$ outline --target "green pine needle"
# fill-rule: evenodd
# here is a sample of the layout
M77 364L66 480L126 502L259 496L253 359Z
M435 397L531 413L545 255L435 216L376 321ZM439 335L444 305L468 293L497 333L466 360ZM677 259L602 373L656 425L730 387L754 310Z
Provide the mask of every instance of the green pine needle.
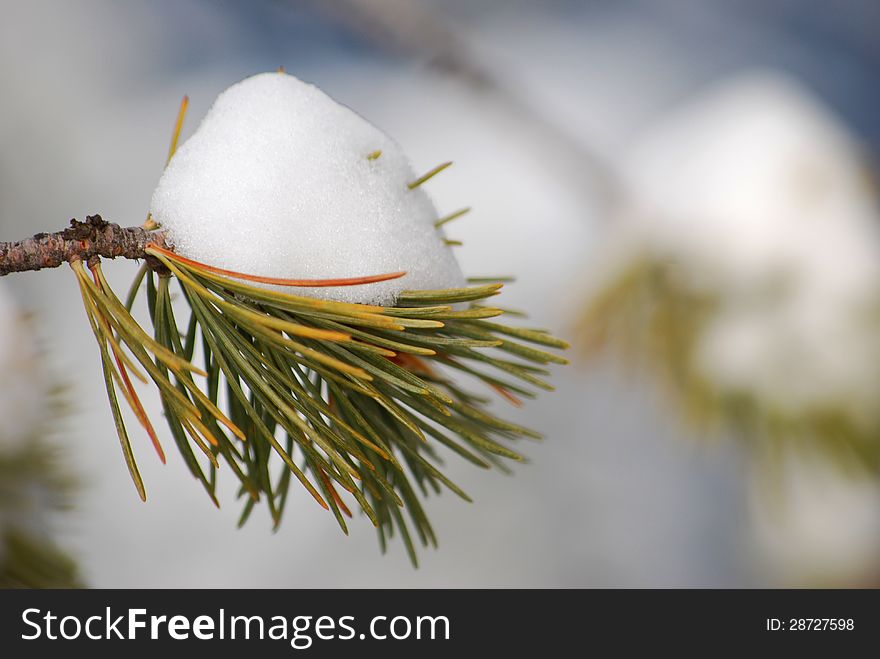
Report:
M469 495L440 471L437 446L443 446L482 469L524 459L511 445L519 438L540 438L539 433L493 416L484 406L491 397L462 390L456 379L457 371L483 382L487 394L497 394L518 405L520 396L533 397L535 388L551 390L544 365L567 363L559 355L533 346L564 350L568 344L542 331L522 329L494 322L504 311L484 303L503 287L497 280L457 289L405 291L394 308L320 300L256 287L158 248L148 250L160 268L141 268L123 304L112 291L97 262L90 265L91 277L81 262L72 263L101 352L109 398L126 462L141 497L146 495L118 404L117 388L165 457L127 375L129 370L151 380L158 388L170 433L187 466L217 506L217 475L223 466L240 482L239 496L245 500L239 524L245 523L258 502L264 502L277 528L281 522L295 478L319 505L330 511L345 534L354 508L360 510L377 528L382 546L398 532L415 564L417 544L436 546L436 538L421 501L446 489L469 502ZM153 329L151 337L134 320L129 312L144 281ZM180 325L172 301L172 283L178 288L189 312Z

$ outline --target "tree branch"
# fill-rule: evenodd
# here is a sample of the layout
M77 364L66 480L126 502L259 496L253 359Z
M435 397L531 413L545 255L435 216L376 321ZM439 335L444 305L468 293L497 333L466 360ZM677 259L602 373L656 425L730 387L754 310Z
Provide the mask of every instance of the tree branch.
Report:
M150 243L166 248L165 235L162 231L149 231L141 227L121 227L117 224L105 222L100 215L86 216L85 223L72 218L68 229L54 233L40 233L28 239L12 242L0 242L0 277L15 272L33 271L59 266L63 263L78 260L88 261L98 257L112 258L121 257L129 259L152 259L144 251Z

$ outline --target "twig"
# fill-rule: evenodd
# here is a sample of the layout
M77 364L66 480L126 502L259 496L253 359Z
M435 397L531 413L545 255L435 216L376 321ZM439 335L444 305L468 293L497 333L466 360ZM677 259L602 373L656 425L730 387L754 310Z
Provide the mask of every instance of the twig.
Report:
M66 262L81 260L87 262L95 257L155 260L144 251L151 244L165 247L165 234L161 231L149 231L141 227L121 227L117 224L105 222L100 215L86 216L85 223L72 218L68 229L53 233L39 233L28 239L11 242L0 242L0 277L15 272L34 271L46 268L55 268Z

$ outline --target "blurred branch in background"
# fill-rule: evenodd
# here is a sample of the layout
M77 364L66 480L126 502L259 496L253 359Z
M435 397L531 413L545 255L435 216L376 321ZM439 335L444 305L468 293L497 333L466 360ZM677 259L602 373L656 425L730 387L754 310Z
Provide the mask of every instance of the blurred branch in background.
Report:
M42 357L34 346L32 320L24 317L14 308L4 289L0 289L0 370L3 374L0 384L0 474L0 588L53 588L76 587L80 585L76 564L54 540L53 515L70 509L75 487L53 438L57 437L63 414L60 391L49 383L41 366Z
M862 553L880 551L880 522L865 523L867 516L801 503L830 496L846 501L868 501L870 511L880 507L877 488L869 482L880 473L880 237L876 192L866 181L862 154L857 142L809 91L783 75L756 73L718 83L658 123L639 144L625 166L634 201L589 275L593 287L580 323L581 342L590 356L612 347L629 362L645 366L661 380L696 428L732 433L744 440L759 473L764 502L778 495L775 519L762 524L777 529L767 551L781 557L791 550L814 555L801 561L779 560L802 568L801 577L822 586L841 578L848 584L866 573L864 560L834 560L831 549L823 557L821 543L802 542L806 529L851 525ZM803 482L813 482L812 497L799 496ZM877 568L877 556L864 577Z
M491 63L482 61L462 29L435 5L430 7L421 0L310 0L316 7L376 47L393 54L406 56L422 61L435 70L458 79L472 90L495 101L524 127L540 145L548 167L556 168L590 206L598 204L605 217L619 204L625 192L613 162L598 150L585 143L582 138L549 118L539 105L531 99L528 90L514 87L495 71Z
M880 361L880 244L876 227L880 210L863 174L863 163L855 141L812 95L789 78L757 73L739 77L708 90L656 126L635 150L627 167L635 199L628 211L626 226L610 238L619 251L606 250L604 264L591 273L595 288L581 326L584 337L594 344L603 337L614 340L629 354L648 358L686 402L692 418L712 418L747 435L816 440L828 450L876 469L880 468L880 379L873 365Z
M74 485L72 479L67 476L56 447L50 446L38 432L30 435L21 450L14 453L0 448L0 588L69 588L81 586L76 563L54 540L49 519L52 513L69 511Z
M840 469L840 465L829 461L826 455L814 450L790 451L773 463L751 460L748 476L751 486L747 492L747 503L755 544L766 574L762 580L780 584L799 586L877 588L880 580L880 482L860 474Z

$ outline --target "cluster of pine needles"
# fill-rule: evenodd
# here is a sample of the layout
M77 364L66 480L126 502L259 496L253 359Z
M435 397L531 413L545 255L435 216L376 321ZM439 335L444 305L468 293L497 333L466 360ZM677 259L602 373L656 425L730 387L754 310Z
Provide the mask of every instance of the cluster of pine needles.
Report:
M100 350L107 392L125 459L140 497L147 497L119 404L119 391L146 431L163 463L166 458L160 440L138 397L130 377L156 384L171 435L188 467L217 506L218 469L224 462L240 483L239 496L244 502L240 523L246 522L257 502L264 501L276 526L281 522L294 478L347 531L352 506L361 510L377 528L383 551L388 538L398 532L415 564L417 543L436 546L436 538L420 499L446 488L468 501L470 497L441 471L440 445L479 467L506 469L504 460L523 460L510 444L520 438L540 438L537 432L494 416L487 408L493 394L517 405L540 389L550 390L547 365L567 362L549 349L565 349L568 344L543 330L523 329L495 321L505 311L484 303L500 291L504 280L471 280L468 288L406 291L389 307L321 300L251 285L248 281L289 286L358 285L403 276L399 273L346 280L279 280L228 271L193 261L155 243L146 248L151 260L141 267L125 302L116 296L103 274L100 261L71 263ZM145 285L153 332L146 332L130 314L135 297ZM180 294L189 317L180 319L171 299ZM186 105L185 98L171 145L173 155ZM484 389L478 393L467 391L460 382L466 379ZM413 183L417 186L444 168L445 164ZM465 213L461 211L439 221L439 226Z

